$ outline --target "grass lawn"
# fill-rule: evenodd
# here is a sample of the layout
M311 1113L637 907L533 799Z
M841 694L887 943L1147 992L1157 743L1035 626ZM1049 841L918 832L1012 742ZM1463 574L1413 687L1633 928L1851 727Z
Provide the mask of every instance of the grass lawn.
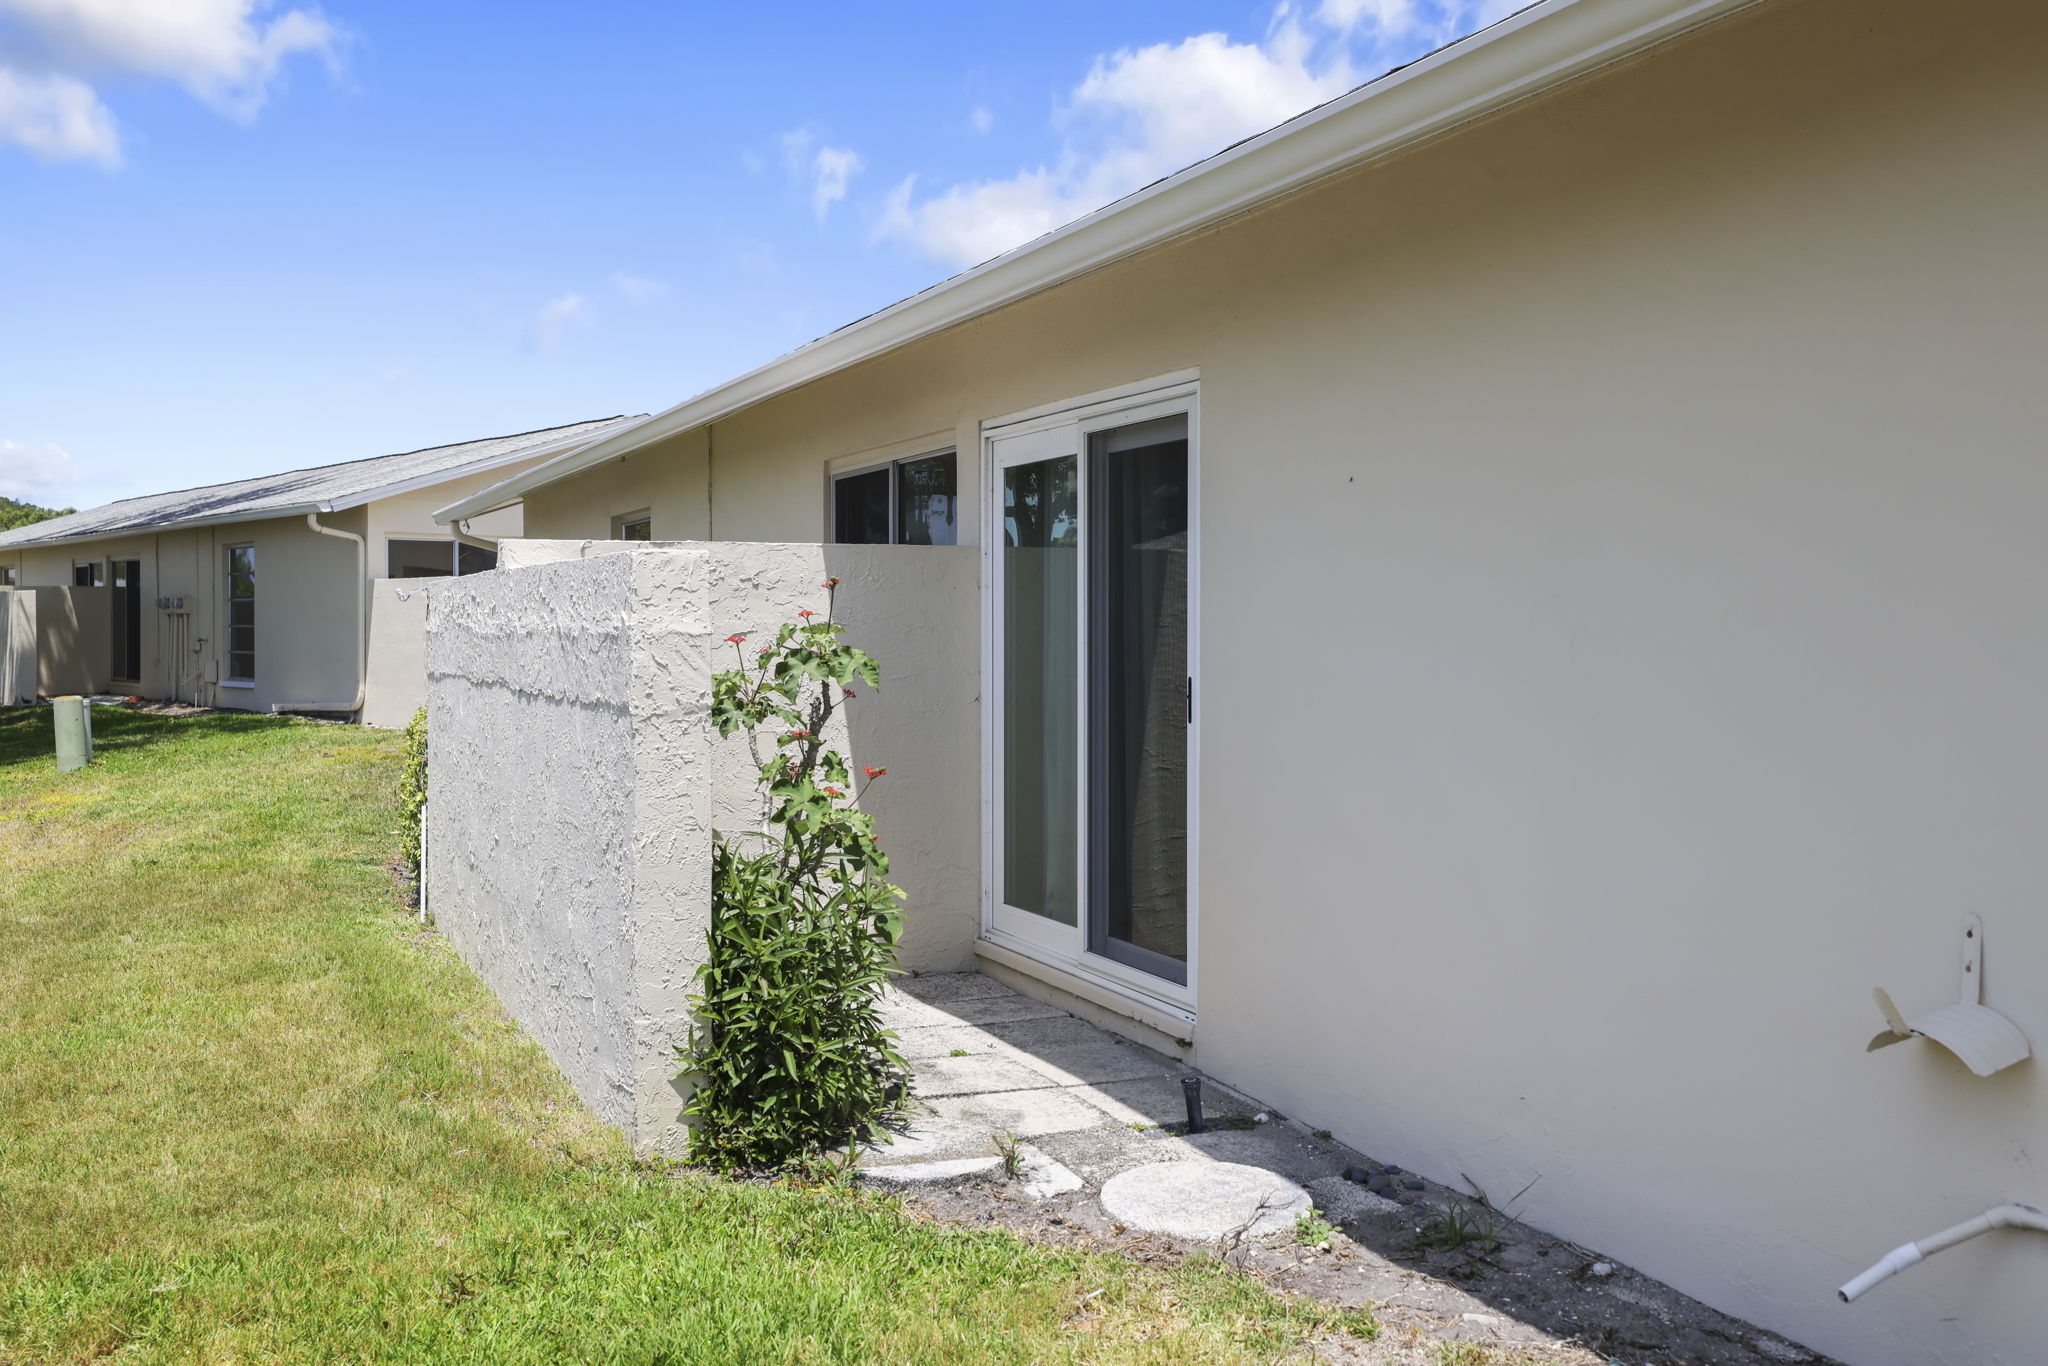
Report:
M583 1110L553 1067L439 940L403 913L386 864L396 850L397 735L253 716L173 719L97 710L98 761L81 774L54 774L47 710L0 710L0 1361L890 1363L1107 1361L1175 1363L1305 1358L1314 1335L1371 1324L1284 1301L1212 1265L1159 1273L1117 1259L1038 1250L998 1232L955 1230L910 1219L894 1203L862 1193L721 1182L641 1165Z

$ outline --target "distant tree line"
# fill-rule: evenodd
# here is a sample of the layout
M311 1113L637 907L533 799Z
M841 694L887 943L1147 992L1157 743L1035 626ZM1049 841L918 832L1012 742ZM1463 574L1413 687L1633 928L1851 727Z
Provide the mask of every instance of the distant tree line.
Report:
M10 530L57 517L68 515L76 510L71 508L53 509L0 496L0 531Z

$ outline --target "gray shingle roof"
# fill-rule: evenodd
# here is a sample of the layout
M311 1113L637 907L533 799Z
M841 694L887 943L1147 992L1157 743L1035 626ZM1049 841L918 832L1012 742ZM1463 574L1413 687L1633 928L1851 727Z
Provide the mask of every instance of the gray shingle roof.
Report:
M541 430L358 460L178 491L130 498L0 534L0 549L254 519L352 508L393 492L485 470L593 438L613 428L629 425L642 418L618 416Z

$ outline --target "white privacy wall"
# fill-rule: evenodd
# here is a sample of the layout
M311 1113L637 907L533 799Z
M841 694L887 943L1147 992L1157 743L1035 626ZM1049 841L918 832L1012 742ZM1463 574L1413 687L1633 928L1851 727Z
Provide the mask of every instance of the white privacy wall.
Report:
M866 801L909 898L903 964L917 970L968 967L978 923L977 557L971 549L794 545L507 542L499 571L435 586L426 629L430 725L429 906L455 945L603 1118L627 1130L641 1150L679 1154L685 1143L675 1053L688 1034L687 996L708 932L712 831L751 828L759 818L754 765L742 740L719 741L708 724L710 675L738 662L724 637L743 631L763 642L799 609L825 609L824 579L841 577L840 616L885 669L881 692L860 688L835 736L854 763L891 769Z

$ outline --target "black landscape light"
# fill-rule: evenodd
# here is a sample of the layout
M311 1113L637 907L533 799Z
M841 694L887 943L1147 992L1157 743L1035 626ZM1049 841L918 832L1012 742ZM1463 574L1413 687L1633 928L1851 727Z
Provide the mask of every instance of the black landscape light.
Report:
M1199 1075L1189 1075L1182 1078L1181 1083L1186 1104L1187 1120L1185 1132L1189 1134L1197 1134L1205 1131L1201 1102L1201 1089L1202 1081Z

